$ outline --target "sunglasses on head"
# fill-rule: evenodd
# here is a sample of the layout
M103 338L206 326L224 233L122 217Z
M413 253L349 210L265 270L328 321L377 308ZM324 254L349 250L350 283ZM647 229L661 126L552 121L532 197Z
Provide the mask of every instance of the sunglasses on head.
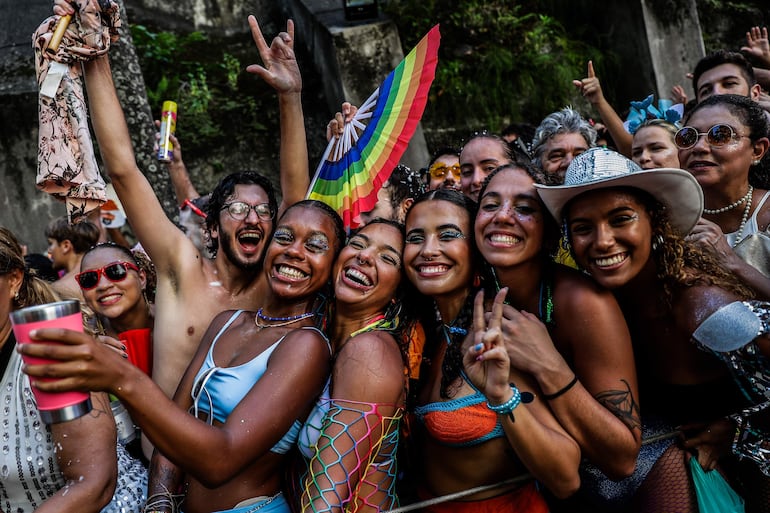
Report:
M129 269L138 272L139 268L134 264L129 262L120 261L109 264L101 268L84 271L74 277L82 290L89 290L95 288L99 282L102 273L110 282L118 282L122 281L126 278Z
M696 128L688 126L679 129L675 135L675 143L679 149L688 149L694 147L701 136L705 136L708 144L712 147L721 147L726 145L733 141L747 136L738 135L734 129L729 125L725 124L716 124L710 128L705 132L698 132Z
M250 205L244 202L237 201L223 205L222 210L227 210L229 215L236 221L246 220L252 208L260 220L267 221L272 219L274 214L268 203L264 203L255 205Z
M432 179L444 179L450 171L455 179L459 180L461 176L461 172L459 164L456 164L452 166L447 166L442 163L435 163L429 168L429 172Z

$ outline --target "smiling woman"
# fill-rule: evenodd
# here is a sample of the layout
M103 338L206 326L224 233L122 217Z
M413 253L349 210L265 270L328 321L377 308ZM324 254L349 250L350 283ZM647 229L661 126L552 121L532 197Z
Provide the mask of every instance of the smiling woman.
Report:
M185 512L196 513L260 507L262 511L289 511L281 490L283 485L282 470L287 463L289 450L298 438L301 423L305 420L328 375L330 349L327 339L314 325L321 309L319 295L327 283L344 235L340 217L326 205L315 201L302 201L288 208L276 224L276 235L267 247L263 269L269 284L258 311L226 311L214 318L183 378L173 404L148 377L89 338L74 333L40 334L48 340L66 340L68 345L51 347L61 360L85 359L77 370L66 370L66 363L45 369L29 367L30 375L57 372L56 387L107 390L118 396L157 450L152 462L147 510L164 509L173 503L168 490L185 489ZM251 208L246 216L256 217Z
M0 381L3 399L2 424L7 427L3 433L3 450L0 454L0 490L0 510L5 512L30 513L34 511L42 513L109 512L140 512L146 493L146 470L128 456L121 446L116 453L116 430L106 394L92 392L93 411L73 420L48 425L41 422L41 416L31 399L33 385L22 372L23 361L16 349L18 344L13 332L9 314L22 308L58 301L59 297L50 287L26 268L20 244L8 229L0 226L0 374Z
M475 221L475 238L481 254L493 269L496 289L508 288L503 324L511 367L531 375L554 415L579 445L583 455L601 476L600 482L587 483L583 489L595 494L607 488L607 483L629 476L633 472L641 441L636 375L628 329L616 301L610 294L576 271L552 262L551 255L556 249L558 229L539 198L536 187L541 185L539 175L530 167L519 165L499 167L489 176L480 193L479 211Z
M758 104L746 97L729 94L712 96L699 103L688 115L676 138L682 168L693 174L703 190L705 206L703 219L691 230L690 239L704 247L715 247L723 264L752 286L762 298L770 299L770 211L768 174L770 163L766 157L769 147L767 114Z
M743 399L724 365L712 354L697 350L691 339L694 330L709 315L723 305L752 296L752 292L733 274L721 267L713 255L684 240L683 236L698 219L702 203L702 193L693 176L680 169L643 170L621 155L599 147L577 157L568 168L564 187L539 186L538 191L553 216L564 223L576 262L599 283L612 291L618 300L630 328L636 356L645 433L673 431L675 426L681 426L684 451L669 441L644 444L634 476L634 495L625 500L639 511L698 511L686 463L687 453L691 451L705 469L714 469L719 462L750 484L744 491L757 512L767 508L768 479L762 477L755 468L731 466L729 448L736 427L725 416L740 410Z
M569 495L577 486L578 447L551 416L544 402L531 402L526 392L539 391L531 377L517 369L504 369L503 395L482 383L477 384L466 375L463 360L465 335L470 332L473 302L479 284L478 267L481 260L475 248L472 223L476 208L475 202L453 190L438 189L418 198L407 215L407 233L404 257L407 276L418 291L429 299L430 311L421 319L428 335L418 387L414 447L417 452L414 471L418 495L425 499L467 490L479 486L519 478L517 483L504 482L499 488L473 494L462 499L429 507L426 511L477 511L481 508L533 512L547 511L543 497L533 483L520 478L529 471L558 496ZM510 410L521 396L527 397L515 412L515 424ZM483 316L483 303L478 303L479 316ZM517 388L510 389L507 383L515 383ZM478 142L494 141L481 137Z
M397 468L396 459L400 435L400 423L404 412L407 382L406 363L399 323L400 302L397 293L401 280L403 228L393 221L374 219L352 236L337 259L332 277L335 297L334 312L330 328L333 366L331 378L300 435L299 446L308 463L307 471L301 478L301 511L343 511L376 512L388 510L399 505L395 490Z

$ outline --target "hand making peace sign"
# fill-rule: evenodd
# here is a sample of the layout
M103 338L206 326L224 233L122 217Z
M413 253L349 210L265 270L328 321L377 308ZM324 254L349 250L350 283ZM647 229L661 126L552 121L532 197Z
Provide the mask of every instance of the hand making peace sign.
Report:
M502 328L502 319L503 305L508 289L503 287L496 295L493 302L491 315L485 320L485 313L483 292L479 292L474 301L473 322L470 335L472 344L465 352L463 362L466 374L471 381L488 399L490 403L499 404L503 403L509 399L511 394L511 388L509 384L510 362L505 346Z

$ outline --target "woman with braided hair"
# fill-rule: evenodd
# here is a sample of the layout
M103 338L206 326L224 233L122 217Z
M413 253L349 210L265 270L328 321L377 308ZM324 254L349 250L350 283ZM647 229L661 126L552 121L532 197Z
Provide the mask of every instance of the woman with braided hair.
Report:
M475 248L472 226L476 203L454 190L434 190L419 198L408 212L405 257L407 275L414 286L435 305L435 320L424 319L429 338L415 408L415 445L419 447L422 466L415 474L421 479L417 493L424 499L442 496L481 486L500 485L465 497L460 501L445 502L428 507L426 511L485 511L546 512L547 508L543 497L532 481L523 483L515 478L529 472L555 494L562 497L569 495L578 488L579 449L540 400L532 401L533 393L540 395L540 390L532 377L512 367L506 374L506 382L513 384L503 394L483 380L471 381L463 369L463 354L468 351L471 338L466 337L471 327L474 298L479 285L474 273L481 260Z

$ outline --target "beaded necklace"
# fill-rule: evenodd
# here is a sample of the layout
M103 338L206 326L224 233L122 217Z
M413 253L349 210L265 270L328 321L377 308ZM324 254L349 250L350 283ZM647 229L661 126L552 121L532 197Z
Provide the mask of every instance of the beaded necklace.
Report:
M293 316L281 317L272 317L263 314L263 309L259 308L255 316L255 325L260 330L271 327L280 327L289 325L314 316L316 312L307 312ZM270 323L266 324L261 321L267 321Z
M351 338L357 335L362 333L379 329L394 329L396 326L386 326L390 321L386 320L385 315L381 314L374 317L368 324L357 330L351 333L348 338Z
M434 310L436 319L448 345L452 344L455 335L462 337L466 337L468 330L460 324L471 321L462 313L469 309L472 311L474 300L477 290L470 290L466 297L463 305L458 313L452 321L448 324L444 322L437 306L434 301Z
M735 242L735 246L742 240L744 231L749 215L751 209L753 192L753 186L750 186L747 194L744 198L746 199L746 203L739 227L736 237Z
M703 211L706 214L713 215L723 213L734 209L745 202L751 203L750 199L751 199L753 191L753 186L750 185L748 190L746 194L741 198L731 204L727 206L716 209L712 209L704 208Z

